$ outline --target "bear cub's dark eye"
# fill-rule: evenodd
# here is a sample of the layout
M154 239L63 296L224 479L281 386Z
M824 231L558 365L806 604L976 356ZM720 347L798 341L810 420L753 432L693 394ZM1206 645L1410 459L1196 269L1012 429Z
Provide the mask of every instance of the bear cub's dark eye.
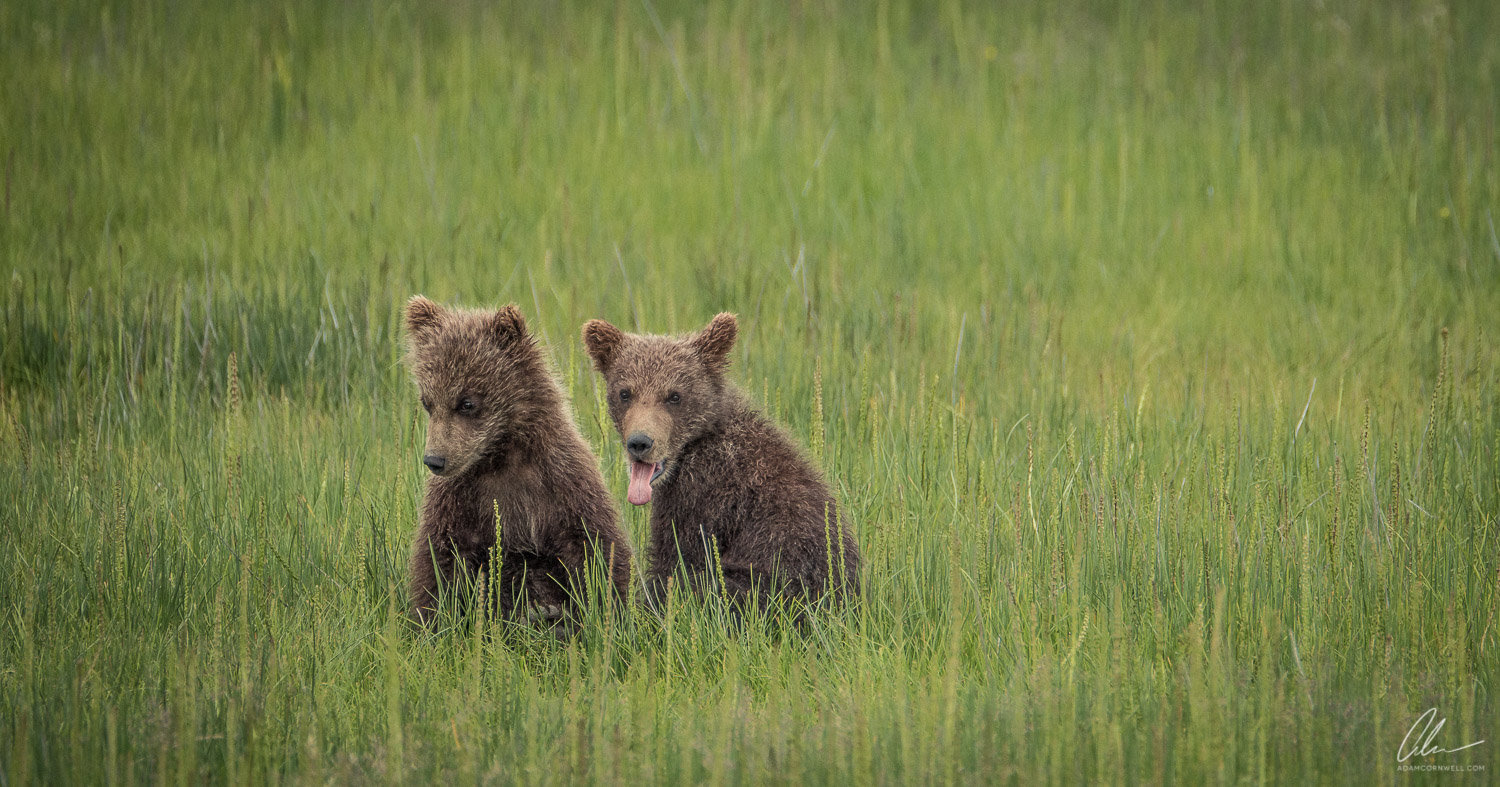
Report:
M456 409L460 412L465 413L469 413L475 410L476 406L474 402L470 399L466 398L460 401Z
M681 400L680 394L676 392L671 392L667 398L667 403L675 405L680 404Z
M430 414L432 409L432 403L430 399L424 396L425 397L421 397L420 402L424 410Z
M628 402L631 397L631 393L629 389L622 389L619 393L619 398L621 402Z

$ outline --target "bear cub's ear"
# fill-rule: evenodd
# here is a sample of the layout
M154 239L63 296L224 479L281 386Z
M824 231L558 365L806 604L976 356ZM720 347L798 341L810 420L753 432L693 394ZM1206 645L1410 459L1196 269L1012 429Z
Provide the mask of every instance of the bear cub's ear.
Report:
M405 308L405 326L408 333L414 338L418 337L437 327L445 315L445 310L439 305L424 296L419 294L412 297Z
M587 351L594 362L597 370L602 374L608 372L625 340L625 335L621 330L604 320L594 319L586 323L583 327L582 332Z
M512 340L523 338L527 335L525 319L515 304L508 304L500 309L491 316L489 326L497 338Z
M728 355L737 337L738 326L735 315L726 312L718 314L702 331L691 339L689 343L700 355L711 372L718 374L724 373L728 366Z

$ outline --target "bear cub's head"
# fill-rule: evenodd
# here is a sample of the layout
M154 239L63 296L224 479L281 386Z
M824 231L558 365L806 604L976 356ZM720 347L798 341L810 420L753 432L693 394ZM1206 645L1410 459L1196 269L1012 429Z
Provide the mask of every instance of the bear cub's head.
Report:
M654 486L670 482L676 469L676 461L682 449L718 421L728 401L724 377L738 328L734 314L720 313L700 332L683 337L626 334L606 321L592 320L582 328L586 348L606 383L610 415L620 433L629 460L630 478L627 498L634 506L649 503Z
M407 303L404 322L407 334L407 361L429 419L423 462L437 476L458 477L482 465L512 442L534 420L552 386L538 350L518 309L512 304L495 311L448 309L418 294Z

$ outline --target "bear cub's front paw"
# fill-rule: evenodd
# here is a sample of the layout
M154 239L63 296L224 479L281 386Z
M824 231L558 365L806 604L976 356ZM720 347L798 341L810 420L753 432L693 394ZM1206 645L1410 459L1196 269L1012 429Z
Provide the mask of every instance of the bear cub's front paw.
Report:
M526 620L528 624L547 629L559 640L568 640L577 634L580 629L577 623L567 613L567 609L562 605L554 603L534 603L529 605L526 614Z
M528 606L526 618L529 623L554 623L562 619L565 611L561 605L553 603L534 603Z

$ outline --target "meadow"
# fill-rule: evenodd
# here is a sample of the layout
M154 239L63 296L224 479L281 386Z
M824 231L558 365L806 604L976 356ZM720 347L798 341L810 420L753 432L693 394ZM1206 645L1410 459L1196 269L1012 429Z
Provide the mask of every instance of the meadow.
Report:
M1495 780L1498 742L1397 760L1403 737L1428 707L1447 720L1435 747L1500 738L1500 238L1500 6L1488 2L1014 3L373 2L369 3L35 2L0 3L0 311L0 783L1007 783L1465 783ZM424 418L401 360L400 305L417 292L454 305L518 304L549 350L636 544L643 544L648 512L624 505L625 464L577 331L592 316L632 330L689 331L722 309L740 315L731 376L796 435L832 481L867 554L862 604L800 632L757 626L729 632L714 605L677 604L666 620L598 607L570 643L477 617L422 634L403 626L405 564L421 492ZM1412 764L1461 766L1459 774L1402 771Z

